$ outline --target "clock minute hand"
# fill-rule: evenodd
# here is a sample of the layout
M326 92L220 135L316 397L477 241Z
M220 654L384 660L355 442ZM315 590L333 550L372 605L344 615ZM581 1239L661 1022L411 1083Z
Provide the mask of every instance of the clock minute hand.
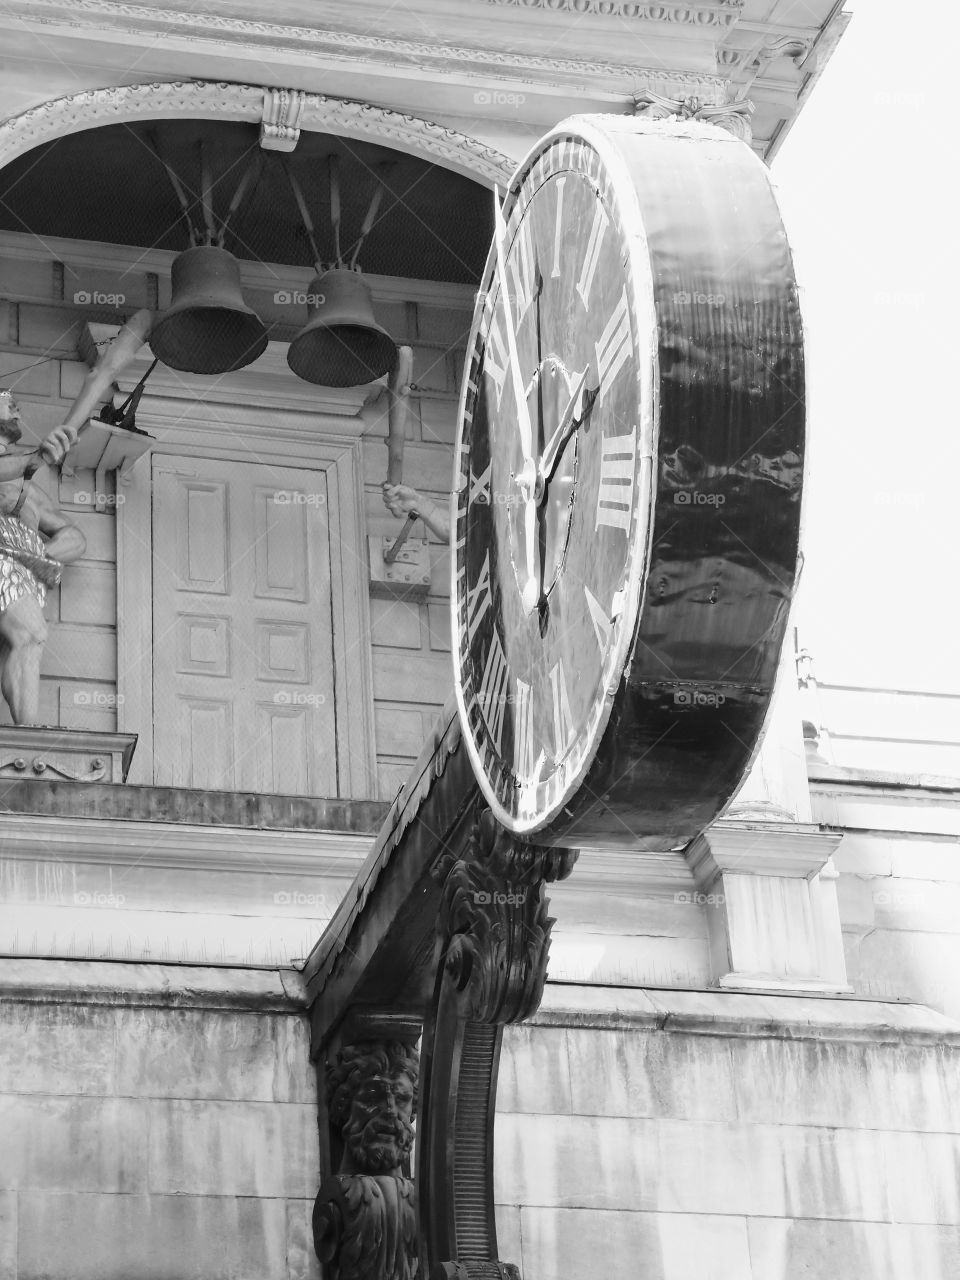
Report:
M539 474L544 482L548 482L551 478L562 450L567 441L580 424L580 420L574 417L575 409L580 400L581 394L585 385L589 370L589 365L579 377L573 392L556 428L544 449L539 466Z

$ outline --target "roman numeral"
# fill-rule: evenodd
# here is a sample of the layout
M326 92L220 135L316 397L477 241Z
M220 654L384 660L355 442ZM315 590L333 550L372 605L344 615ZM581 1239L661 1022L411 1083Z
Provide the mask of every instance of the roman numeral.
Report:
M467 589L467 617L468 639L472 642L476 630L492 603L492 594L490 578L489 552L485 557L481 571L476 583Z
M506 705L505 691L509 673L498 632L495 630L487 655L477 700L491 736L499 753L501 749L501 744Z
M536 744L533 727L533 702L530 685L517 678L516 685L515 710L515 771L522 780L532 780L537 762L535 754Z
M562 245L562 217L565 176L557 179L555 185L557 194L556 202L554 250L553 264L551 274L552 278L558 278L561 274L561 268L560 261Z
M612 623L597 599L592 594L589 589L584 587L589 612L594 628L601 653L605 652L608 645L612 631Z
M580 277L576 286L586 309L589 310L589 298L598 264L603 238L608 222L608 217L598 196L592 225Z
M612 383L620 370L632 354L632 345L627 294L624 288L619 302L604 329L600 339L595 345L596 360L599 379L599 395L602 396Z
M556 745L555 758L560 759L565 753L573 737L573 722L562 663L558 662L549 673L552 691L552 703L554 740Z
M494 314L490 320L485 348L484 371L495 384L498 409L502 400L504 386L509 365L509 356L498 315Z
M634 475L636 443L636 426L629 435L601 437L601 470L595 530L603 524L629 531L633 501Z
M491 500L491 490L492 462L490 462L482 474L478 477L471 476L468 504L478 503L489 505Z
M511 312L518 327L533 299L536 287L535 274L536 263L531 239L530 222L528 218L521 221L519 230L515 239L507 265L507 270L512 292L511 303Z

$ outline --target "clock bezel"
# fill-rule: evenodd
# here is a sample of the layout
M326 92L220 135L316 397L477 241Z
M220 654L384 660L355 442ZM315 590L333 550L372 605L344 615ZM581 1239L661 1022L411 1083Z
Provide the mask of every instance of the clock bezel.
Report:
M484 746L474 737L469 708L477 705L476 694L464 695L461 644L461 602L458 579L459 556L456 536L451 549L451 608L455 694L466 746L480 788L497 821L517 836L531 836L548 826L554 836L564 809L588 777L615 707L617 693L637 639L653 538L659 417L659 345L653 274L645 229L632 175L624 157L604 132L584 121L564 121L542 138L519 166L508 187L503 212L507 233L504 244L506 261L526 209L546 183L559 172L571 172L592 181L585 166L574 163L577 150L592 150L606 186L605 197L615 212L621 244L627 255L622 274L627 291L632 341L631 372L636 381L635 424L637 431L633 496L620 615L613 621L613 636L603 656L602 673L591 694L592 712L581 733L588 741L575 757L569 750L547 782L536 784L536 792L546 792L543 805L507 807L490 775L491 757L516 780L511 763L494 748L482 709L478 709ZM465 475L463 450L467 405L483 392L481 385L471 394L471 372L477 366L478 344L483 336L489 299L493 313L499 288L496 281L498 248L495 241L487 258L471 325L458 406L454 475L458 478L453 503L454 528L459 534L459 478ZM554 147L564 143L571 149L548 174L544 175L524 201L524 187L535 178L535 170ZM521 782L515 789L521 799L530 789ZM498 563L501 590L506 585Z

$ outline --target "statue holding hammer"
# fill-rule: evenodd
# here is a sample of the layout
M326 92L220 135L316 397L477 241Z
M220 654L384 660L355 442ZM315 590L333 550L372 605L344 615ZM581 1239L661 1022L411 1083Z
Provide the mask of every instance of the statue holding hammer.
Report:
M43 613L47 589L59 582L63 566L81 558L86 547L82 532L66 518L44 489L32 480L42 466L59 466L83 427L120 372L146 339L153 316L149 311L141 311L131 318L87 374L81 390L63 424L49 433L37 448L19 445L22 433L20 409L9 390L0 390L0 689L16 725L37 724L39 712L40 663L48 632Z

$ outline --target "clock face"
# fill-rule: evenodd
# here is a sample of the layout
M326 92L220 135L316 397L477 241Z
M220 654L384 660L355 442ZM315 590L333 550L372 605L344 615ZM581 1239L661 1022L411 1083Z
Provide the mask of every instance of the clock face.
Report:
M633 634L650 535L656 347L652 280L631 182L618 172L617 164L580 136L554 136L530 159L508 195L475 316L462 401L456 465L456 528L452 570L457 695L467 744L478 778L496 818L516 834L535 831L556 819L573 793L583 785L607 722Z

